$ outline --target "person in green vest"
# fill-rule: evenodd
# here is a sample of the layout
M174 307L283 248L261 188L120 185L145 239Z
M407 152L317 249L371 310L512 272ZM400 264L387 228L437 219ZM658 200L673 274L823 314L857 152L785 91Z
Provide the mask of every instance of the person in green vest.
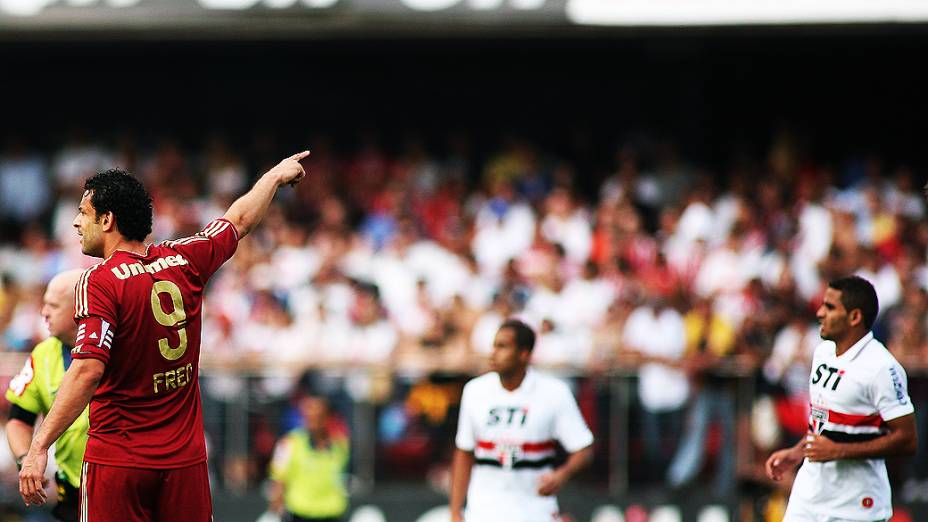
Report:
M341 520L348 508L348 496L344 483L344 479L349 458L349 439L346 431L338 425L330 415L329 406L325 399L317 396L307 396L299 399L298 406L303 422L302 426L287 433L277 442L270 465L270 511L282 514L282 520L289 522L335 522Z
M20 373L11 380L6 396L11 405L6 431L9 445L18 465L31 446L36 418L49 412L63 377L71 362L71 355L77 327L73 319L74 303L74 288L83 270L71 270L58 275L49 282L44 295L41 313L51 336L35 346ZM78 522L79 491L82 464L89 426L88 413L86 408L81 415L62 435L56 443L55 459L57 466L56 477L58 502L53 510L53 515L57 520L65 522Z

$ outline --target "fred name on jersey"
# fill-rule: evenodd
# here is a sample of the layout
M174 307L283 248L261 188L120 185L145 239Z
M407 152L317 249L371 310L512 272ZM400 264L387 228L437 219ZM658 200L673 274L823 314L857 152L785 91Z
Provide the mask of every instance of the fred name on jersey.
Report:
M121 280L127 279L133 276L140 275L144 273L156 273L167 268L171 267L187 265L188 261L179 254L177 255L162 257L149 264L135 263L128 264L123 262L117 267L111 268L112 273Z
M155 394L158 394L186 386L194 378L193 367L189 362L188 364L163 372L153 374L153 389Z

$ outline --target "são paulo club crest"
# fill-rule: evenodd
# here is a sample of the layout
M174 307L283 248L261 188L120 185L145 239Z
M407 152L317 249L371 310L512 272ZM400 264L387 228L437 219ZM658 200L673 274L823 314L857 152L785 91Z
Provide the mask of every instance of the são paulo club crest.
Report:
M829 414L829 410L826 408L812 403L810 414L810 427L814 434L820 435L824 432L826 423L828 422Z

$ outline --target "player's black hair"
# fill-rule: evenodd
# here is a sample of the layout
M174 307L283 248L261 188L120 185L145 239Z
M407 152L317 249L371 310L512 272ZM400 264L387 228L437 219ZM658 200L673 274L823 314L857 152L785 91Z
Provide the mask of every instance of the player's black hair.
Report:
M500 329L508 328L513 330L515 337L515 343L517 348L530 351L533 350L535 344L536 336L535 332L528 325L521 321L516 319L507 319L500 327Z
M120 233L127 239L134 241L143 241L151 233L153 218L152 198L140 181L126 172L118 169L110 169L96 174L87 180L84 185L84 190L93 192L90 201L98 216L103 213L112 212L115 218L116 226Z
M355 283L355 289L359 292L363 294L368 295L378 301L379 301L381 297L379 287L377 284L366 281L356 280Z
M848 313L855 309L859 309L863 316L863 323L868 330L871 328L877 316L879 308L878 298L875 290L870 282L856 275L840 278L829 282L829 287L833 289L841 292L841 301L843 305Z

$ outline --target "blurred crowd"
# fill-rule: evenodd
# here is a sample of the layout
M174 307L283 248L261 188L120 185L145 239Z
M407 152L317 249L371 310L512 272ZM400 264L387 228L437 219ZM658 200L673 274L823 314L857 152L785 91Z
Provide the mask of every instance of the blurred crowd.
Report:
M442 137L439 145L417 135L399 138L386 147L383 137L365 132L346 148L321 135L309 140L308 180L281 191L264 224L239 245L237 254L213 279L207 293L202 350L207 367L382 368L414 379L439 373L468 375L481 371L497 328L507 316L520 316L539 330L534 363L570 377L592 378L616 372L638 376L635 405L646 457L667 483L681 488L701 470L709 424L721 424L723 437L738 433L729 379L755 375L755 395L771 398L764 410L776 420L773 434L762 422L753 432L755 444L774 446L783 433L803 433L811 351L819 341L814 313L828 280L856 272L876 285L881 311L874 330L914 378L924 373L928 352L928 223L919 174L871 155L815 162L788 133L776 135L760 155L736 158L712 169L688 161L668 142L639 138L618 143L609 161L590 172L522 137L501 138L492 148L477 150L466 134ZM155 199L154 241L186 236L218 215L262 172L291 151L279 150L272 135L259 135L241 147L217 133L191 145L168 139L95 141L76 132L57 147L40 151L12 139L0 151L0 350L24 352L45 335L39 308L44 283L63 269L95 263L81 254L72 225L84 178L99 169L119 166L141 176ZM717 476L733 477L752 473L734 466L751 459L719 456ZM427 416L455 401L417 400L408 395L405 405ZM924 385L915 383L912 398L925 404Z

